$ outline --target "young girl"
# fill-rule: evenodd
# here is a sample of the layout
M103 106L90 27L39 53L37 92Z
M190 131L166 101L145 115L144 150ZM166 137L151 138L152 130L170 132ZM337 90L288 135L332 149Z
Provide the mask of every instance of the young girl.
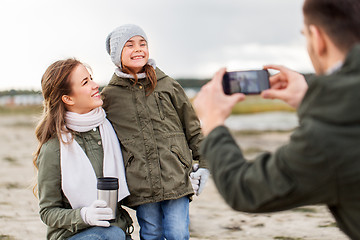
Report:
M49 66L43 76L41 81L44 100L44 113L42 119L36 129L36 134L39 144L34 157L34 164L38 169L38 183L40 214L42 221L48 226L47 239L98 239L125 239L125 233L132 224L131 218L118 202L117 217L111 227L109 221L113 210L109 209L105 201L97 200L97 177L118 177L120 189L118 197L119 201L129 194L126 182L121 150L117 137L111 125L106 118L105 112L101 107L103 103L99 94L98 86L92 79L86 67L80 62L74 59L67 59L58 61Z
M154 60L149 59L149 54L147 38L143 30L135 25L124 25L117 28L108 35L106 42L107 51L116 67L113 77L102 93L104 104L104 108L110 121L111 121L123 147L124 159L127 181L131 195L124 200L124 204L135 209L140 227L140 239L189 239L189 199L194 193L189 177L192 170L192 160L199 160L200 168L195 173L194 180L200 180L200 189L195 191L200 194L210 172L205 167L205 162L199 158L199 145L202 138L199 122L190 102L179 84L156 67Z

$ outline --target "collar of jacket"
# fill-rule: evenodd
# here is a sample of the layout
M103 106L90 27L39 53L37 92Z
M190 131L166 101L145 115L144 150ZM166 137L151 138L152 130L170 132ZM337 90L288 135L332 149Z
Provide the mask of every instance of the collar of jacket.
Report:
M349 52L347 56L341 69L340 68L340 72L344 73L353 72L360 72L360 67L359 69L360 63L360 44L356 44Z
M119 67L115 69L115 74L121 78L134 78L133 75L126 73L122 72L121 68ZM151 66L155 69L156 69L156 64L155 60L151 59L148 59L148 60L147 64ZM144 73L140 73L136 74L138 79L146 78L146 74L143 72Z
M309 87L299 107L298 112L300 119L308 116L319 121L335 124L349 124L360 121L360 111L358 111L358 103L360 100L360 44L357 44L348 52L343 65L339 70L329 75L316 75L312 76L309 82Z
M133 84L133 83L130 78L122 78L118 76L114 73L111 80L110 80L109 84L112 85L125 86L129 86ZM168 76L157 67L155 70L156 75L157 77L157 81L159 81ZM145 79L139 79L139 81L143 81Z

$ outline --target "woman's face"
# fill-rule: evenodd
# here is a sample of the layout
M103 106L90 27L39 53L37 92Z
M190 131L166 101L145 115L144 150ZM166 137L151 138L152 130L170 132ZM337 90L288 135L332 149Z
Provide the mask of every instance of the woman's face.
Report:
M103 102L99 93L99 85L93 81L91 76L85 66L81 64L77 65L69 76L70 83L71 87L71 95L63 95L62 99L66 106L69 111L75 112L81 114L87 113L96 108L102 106Z
M125 66L136 73L138 73L142 71L144 66L147 64L149 56L148 46L146 41L143 37L139 36L135 36L131 38L125 43L125 44L122 51L121 61L123 66Z

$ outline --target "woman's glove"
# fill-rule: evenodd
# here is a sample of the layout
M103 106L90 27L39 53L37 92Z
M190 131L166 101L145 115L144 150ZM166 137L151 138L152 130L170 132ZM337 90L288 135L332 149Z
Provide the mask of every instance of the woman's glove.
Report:
M210 174L209 170L204 168L199 168L199 164L194 164L193 167L193 171L194 172L190 173L190 178L192 186L196 195L198 196L203 190Z
M111 208L108 208L106 202L102 200L96 200L88 207L84 207L80 210L80 214L85 223L89 225L93 226L110 227L110 223L106 220L110 220L112 217L112 212Z

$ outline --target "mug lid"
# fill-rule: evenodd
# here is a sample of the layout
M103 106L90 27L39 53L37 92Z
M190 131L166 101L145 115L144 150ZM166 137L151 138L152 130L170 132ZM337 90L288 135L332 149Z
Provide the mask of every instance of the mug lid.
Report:
M118 178L112 177L102 177L97 179L97 189L102 190L118 190L119 187Z

